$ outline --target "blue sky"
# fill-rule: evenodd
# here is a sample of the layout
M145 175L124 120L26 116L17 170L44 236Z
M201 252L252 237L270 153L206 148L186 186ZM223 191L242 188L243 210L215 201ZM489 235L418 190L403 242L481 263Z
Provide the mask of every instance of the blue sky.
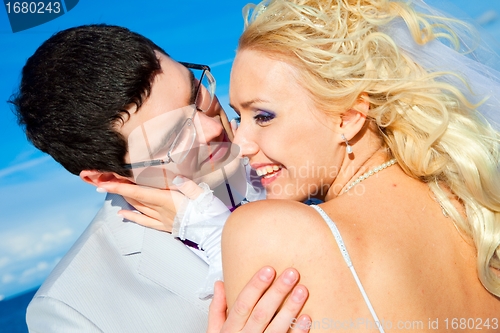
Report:
M129 0L80 0L76 7L61 17L37 27L17 33L12 33L5 9L0 7L0 106L0 293L0 300L40 285L48 274L85 228L98 210L104 197L95 191L94 187L84 184L79 178L68 173L48 156L38 151L28 143L6 101L15 90L19 80L19 74L26 60L41 43L57 31L81 24L102 23L121 25L148 37L166 50L174 59L210 65L217 80L217 93L224 106L228 103L228 81L231 64L234 57L237 39L243 28L241 9L249 0L190 0L178 1L156 0L137 1ZM500 1L482 0L454 0L453 4L473 18L482 22L484 27L496 40L500 40ZM440 5L446 3L439 0L434 1Z

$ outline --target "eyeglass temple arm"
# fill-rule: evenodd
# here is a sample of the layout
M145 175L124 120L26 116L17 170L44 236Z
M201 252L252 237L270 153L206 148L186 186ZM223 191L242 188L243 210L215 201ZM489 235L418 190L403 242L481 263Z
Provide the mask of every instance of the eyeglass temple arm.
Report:
M157 160L145 161L141 162L137 162L130 164L124 164L123 167L127 169L132 169L145 167L156 166L162 165L170 163L170 161L162 160L163 159L159 159Z
M185 62L178 62L188 68L192 69L205 70L211 71L210 67L207 65L196 64Z

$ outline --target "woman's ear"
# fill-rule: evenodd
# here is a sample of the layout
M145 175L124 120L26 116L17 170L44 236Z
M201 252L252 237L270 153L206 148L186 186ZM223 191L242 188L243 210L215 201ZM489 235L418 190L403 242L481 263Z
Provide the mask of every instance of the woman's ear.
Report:
M129 178L122 176L112 172L104 172L96 170L82 170L79 175L82 180L87 183L95 186L100 188L100 184L105 183L113 182L124 183L134 183Z
M369 102L364 98L368 95L363 92L358 98L353 106L346 112L342 115L341 120L339 124L339 129L341 133L343 133L347 140L350 140L354 137L360 132L364 125L366 121L366 116L369 110Z

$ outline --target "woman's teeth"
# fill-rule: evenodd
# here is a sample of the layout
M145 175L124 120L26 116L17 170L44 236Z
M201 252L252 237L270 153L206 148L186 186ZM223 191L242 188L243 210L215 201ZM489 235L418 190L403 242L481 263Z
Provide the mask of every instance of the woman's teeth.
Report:
M265 178L271 177L273 174L281 169L281 166L275 165L269 165L255 169L258 176L261 176Z

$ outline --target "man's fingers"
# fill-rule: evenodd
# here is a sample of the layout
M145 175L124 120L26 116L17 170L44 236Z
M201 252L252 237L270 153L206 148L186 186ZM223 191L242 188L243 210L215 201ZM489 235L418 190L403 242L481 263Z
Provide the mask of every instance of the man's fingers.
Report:
M297 285L293 290L291 294L285 302L268 327L269 332L284 332L289 329L293 332L308 332L311 324L308 322L309 316L296 318L298 315L308 297L308 289L301 285Z
M297 285L299 278L298 270L291 268L286 269L278 278L274 280L275 272L271 267L265 267L255 274L238 296L229 314L226 322L223 326L221 333L238 332L244 333L263 332L285 332L302 333L309 332L310 324L310 317L306 315L298 316L302 308L308 297L308 291L306 287L302 285Z
M239 294L229 314L226 322L221 332L234 332L241 331L245 326L256 304L271 284L275 276L275 270L271 267L264 267L255 274ZM271 317L277 309L275 308L271 310Z
M206 333L220 333L226 319L226 311L227 307L223 282L219 281L216 281L214 287L214 295L211 303L209 307L208 328Z
M292 325L290 325L291 329L288 333L306 333L310 331L310 328L312 324L312 320L309 316L304 314L304 315L299 316L295 321L295 317L292 321Z
M176 176L178 177L174 178L173 182L176 186L177 191L178 190L188 198L193 200L203 193L204 190L194 182L191 180L187 178L180 176Z
M273 319L274 325L280 330L286 331L289 326L292 319L297 316L307 296L307 289L302 286L294 291L295 300L302 296L302 299L298 302L287 300L285 303L285 300L299 280L299 275L298 271L292 268L288 268L275 280L271 286L261 298L255 307L247 323L243 332L262 332L269 325L271 320L284 301L284 307L278 314L282 314L276 321Z

